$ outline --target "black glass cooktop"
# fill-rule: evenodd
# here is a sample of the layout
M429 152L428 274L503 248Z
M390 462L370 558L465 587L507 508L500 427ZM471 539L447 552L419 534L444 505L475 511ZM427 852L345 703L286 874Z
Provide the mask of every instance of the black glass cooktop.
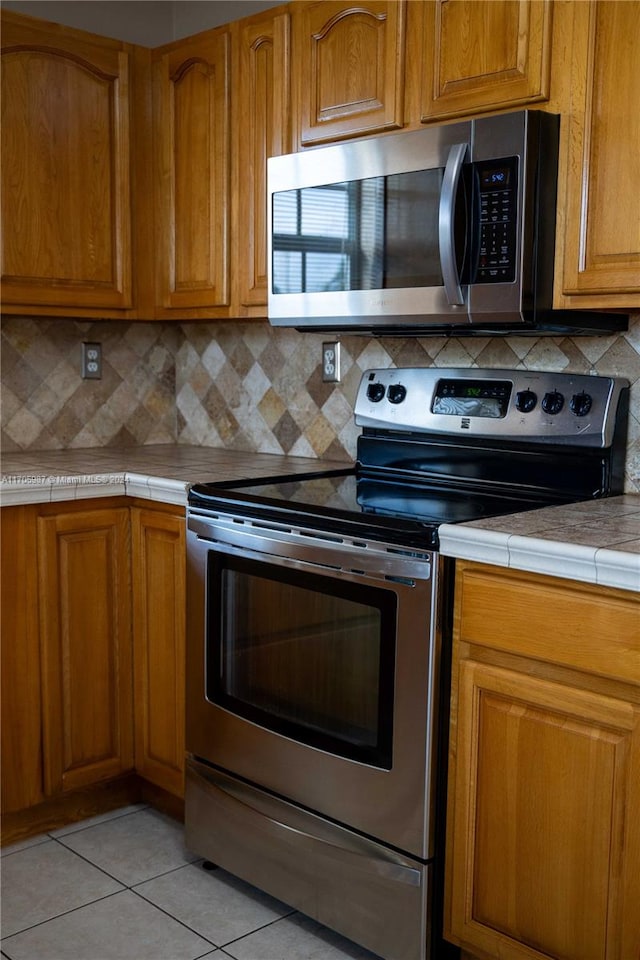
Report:
M514 491L469 487L457 489L451 485L427 484L360 474L354 469L344 471L229 484L197 484L191 490L188 501L192 507L238 512L244 515L353 535L360 533L377 539L408 542L414 545L438 546L437 528L441 523L457 523L523 511L548 504L550 499Z

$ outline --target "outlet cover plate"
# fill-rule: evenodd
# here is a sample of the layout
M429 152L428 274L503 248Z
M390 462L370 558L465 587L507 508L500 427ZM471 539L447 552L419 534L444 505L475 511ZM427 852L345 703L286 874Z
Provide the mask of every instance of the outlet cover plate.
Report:
M340 382L340 342L326 342L322 344L322 380L325 382Z

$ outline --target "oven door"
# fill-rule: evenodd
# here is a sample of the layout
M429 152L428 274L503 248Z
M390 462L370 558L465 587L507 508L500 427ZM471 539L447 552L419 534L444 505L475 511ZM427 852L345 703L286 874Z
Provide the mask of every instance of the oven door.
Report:
M187 750L191 755L331 819L423 859L432 857L438 669L440 641L435 617L438 555L385 545L237 517L208 517L191 509L188 522Z

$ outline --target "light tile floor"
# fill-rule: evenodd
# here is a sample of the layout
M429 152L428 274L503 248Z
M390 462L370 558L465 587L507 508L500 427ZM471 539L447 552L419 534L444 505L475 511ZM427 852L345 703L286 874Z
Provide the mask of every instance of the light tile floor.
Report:
M148 807L136 804L2 849L1 870L1 956L13 960L198 960L206 958L244 960L376 960L376 956L220 869L206 870L202 861L184 847L182 825Z

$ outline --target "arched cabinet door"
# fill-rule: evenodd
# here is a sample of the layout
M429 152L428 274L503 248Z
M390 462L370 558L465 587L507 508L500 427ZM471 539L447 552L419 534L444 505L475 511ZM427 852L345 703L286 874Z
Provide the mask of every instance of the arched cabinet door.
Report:
M49 23L41 24L3 11L2 24L2 297L4 307L30 306L34 313L47 313L48 308L123 309L131 307L131 223L129 113L129 72L130 48L120 43Z
M228 262L229 146L229 33L224 30L212 30L153 52L154 165L155 171L156 221L154 255L156 266L156 315L169 317L176 310L226 307L229 302Z
M406 4L403 0L372 0L359 4L349 4L335 0L293 4L293 71L298 93L299 144L307 146L354 136L368 135L402 127L403 122L405 20Z

